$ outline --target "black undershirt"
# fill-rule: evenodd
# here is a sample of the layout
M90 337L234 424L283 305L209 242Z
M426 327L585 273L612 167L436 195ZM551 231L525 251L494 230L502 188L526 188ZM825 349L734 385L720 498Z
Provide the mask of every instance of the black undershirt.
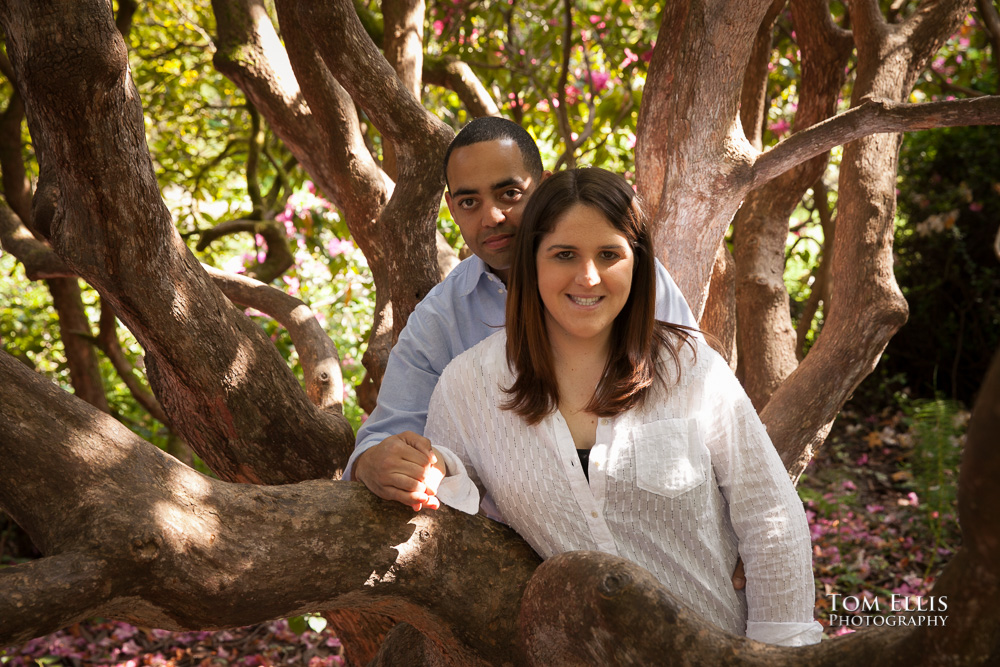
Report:
M577 449L578 455L579 456L583 471L589 483L589 459L590 449Z

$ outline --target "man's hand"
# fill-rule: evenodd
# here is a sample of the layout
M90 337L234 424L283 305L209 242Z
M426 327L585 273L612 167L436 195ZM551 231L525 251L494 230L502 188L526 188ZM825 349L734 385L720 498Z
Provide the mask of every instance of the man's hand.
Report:
M746 580L744 566L742 558L738 558L736 566L731 578L734 590L741 590L745 588L746 584Z
M374 493L381 498L400 502L418 511L425 506L431 509L439 509L440 503L435 494L443 474L443 463L436 467L438 460L429 440L411 431L407 431L389 437L361 454L354 464L353 477L362 482Z

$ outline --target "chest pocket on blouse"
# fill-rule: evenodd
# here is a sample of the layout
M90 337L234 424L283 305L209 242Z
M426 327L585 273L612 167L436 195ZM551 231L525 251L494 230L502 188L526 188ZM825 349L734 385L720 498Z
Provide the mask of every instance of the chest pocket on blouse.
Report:
M696 419L668 419L638 426L632 433L635 459L637 484L641 489L670 498L675 498L701 485L707 480L711 463L709 454L702 442Z

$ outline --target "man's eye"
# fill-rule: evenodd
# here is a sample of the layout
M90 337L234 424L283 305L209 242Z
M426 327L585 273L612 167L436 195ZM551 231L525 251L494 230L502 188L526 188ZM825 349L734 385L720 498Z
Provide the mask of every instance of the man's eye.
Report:
M464 199L459 201L459 207L465 209L469 209L474 207L477 202L473 199Z
M509 201L516 201L521 198L522 192L517 189L509 189L503 193L503 198Z

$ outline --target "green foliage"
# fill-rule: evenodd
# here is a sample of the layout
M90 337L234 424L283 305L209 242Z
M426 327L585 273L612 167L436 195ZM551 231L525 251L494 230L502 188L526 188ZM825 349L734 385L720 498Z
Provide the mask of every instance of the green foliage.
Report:
M0 343L4 350L34 369L47 375L67 389L71 389L62 341L58 334L58 319L49 292L44 283L27 281L23 267L12 255L0 253Z
M428 3L425 36L429 57L456 57L470 64L505 114L534 132L547 166L554 167L567 150L567 143L590 130L572 156L582 165L601 166L621 172L630 172L641 90L656 34L659 5L627 2L609 4L590 1L572 3L570 44L564 44L567 18L561 3L517 2L459 2L440 0ZM442 109L441 116L458 128L469 119L452 92L429 89L429 105ZM569 136L562 136L557 118L560 102L567 115ZM568 65L563 67L564 49L568 49ZM567 81L561 86L560 75L565 71Z
M901 172L907 176L899 180L899 223L896 236L896 276L911 308L908 322L890 342L881 365L883 377L904 373L917 395L932 396L938 391L971 405L993 352L1000 344L1000 265L992 250L1000 208L1000 133L993 127L943 128L906 136L901 153Z
M914 446L910 460L912 472L912 485L919 498L926 522L933 539L932 555L927 567L929 572L935 563L938 548L944 544L946 531L945 517L950 517L950 522L954 525L954 512L957 502L957 482L961 451L961 439L969 416L958 402L935 399L915 402L906 409Z

